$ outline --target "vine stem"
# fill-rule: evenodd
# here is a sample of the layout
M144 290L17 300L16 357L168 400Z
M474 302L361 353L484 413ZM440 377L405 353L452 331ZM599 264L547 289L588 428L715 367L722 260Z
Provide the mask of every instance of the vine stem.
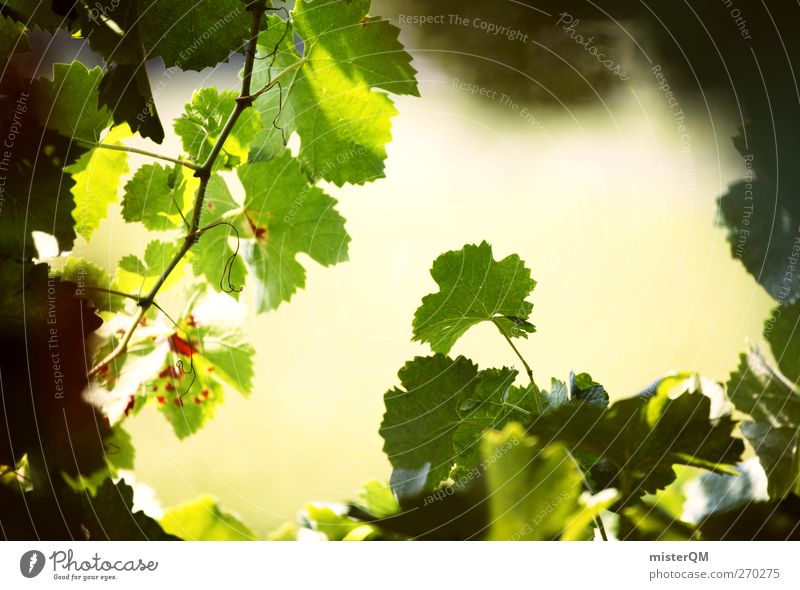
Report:
M520 361L523 365L530 381L531 385L535 385L533 378L532 369L503 328L497 322L493 322ZM584 488L591 494L595 494L586 474L571 451L567 450L568 455L580 473ZM607 534L602 519L598 516L594 516L593 520L599 531L603 541L608 541ZM540 416L543 411L538 396L534 396Z
M201 170L201 166L191 161L159 154L142 149L133 147L91 142L83 139L76 138L76 141L83 143L94 148L100 148L108 150L137 154L156 159L158 159L184 166L195 171Z
M206 161L200 166L179 159L156 157L183 164L190 164L200 181L195 200L191 224L181 246L148 293L138 301L138 309L133 321L114 350L89 370L88 375L91 379L127 350L128 345L134 333L145 314L153 305L156 296L171 274L203 233L199 231L205 198L213 167L226 141L242 113L252 105L254 99L251 95L251 83L256 52L257 40L263 17L267 9L267 0L258 0L247 9L254 15L246 48L241 91L236 100L236 106L227 120ZM266 85L272 87L274 83ZM273 82L277 83L277 77Z

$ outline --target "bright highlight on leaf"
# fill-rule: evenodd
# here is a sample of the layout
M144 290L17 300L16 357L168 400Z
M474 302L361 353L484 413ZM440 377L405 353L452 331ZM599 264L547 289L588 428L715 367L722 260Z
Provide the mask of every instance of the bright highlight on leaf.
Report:
M321 178L341 186L346 183L362 184L384 176L385 146L391 139L391 119L398 113L387 93L418 95L414 69L410 64L410 58L397 40L399 30L388 22L368 16L370 1L332 2L325 0L300 0L292 13L293 27L286 32L286 25L277 19L270 19L270 28L260 37L258 66L255 73L259 80L269 79L271 60L277 41L297 33L303 41L303 63L283 86L287 108L293 114L277 124L298 132L301 140L300 157L312 179ZM300 60L301 56L287 44L282 44L275 60L274 74Z

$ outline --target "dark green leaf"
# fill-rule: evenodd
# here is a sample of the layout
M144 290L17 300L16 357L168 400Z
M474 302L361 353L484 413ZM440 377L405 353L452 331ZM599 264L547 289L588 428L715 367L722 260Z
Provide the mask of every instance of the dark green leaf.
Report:
M564 405L534 422L531 432L544 440L559 440L573 449L609 461L619 482L615 487L623 491L623 500L665 487L676 478L671 465L682 464L712 469L727 469L736 464L744 448L742 442L731 437L736 423L726 415L710 421L711 399L699 391L684 392L672 398L669 390L662 390L652 399L633 398L618 401L606 409L590 404L572 404Z

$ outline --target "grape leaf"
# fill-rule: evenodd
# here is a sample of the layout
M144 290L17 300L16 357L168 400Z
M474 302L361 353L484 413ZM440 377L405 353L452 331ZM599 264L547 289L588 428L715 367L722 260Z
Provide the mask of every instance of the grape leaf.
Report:
M224 329L218 326L198 324L191 314L167 340L171 354L167 364L159 373L157 379L148 385L148 396L171 423L178 438L184 438L196 432L215 414L217 406L223 401L226 385L247 396L252 386L254 348L245 342L239 331Z
M7 56L31 50L26 31L25 27L22 23L16 22L10 18L0 14L0 55Z
M0 374L2 378L2 403L0 407L0 465L15 465L27 454L30 461L35 461L39 476L62 471L71 475L87 475L104 466L106 449L104 442L111 434L111 430L97 410L83 399L82 394L88 385L87 364L93 353L88 339L103 323L88 300L76 296L78 285L48 275L48 266L4 260L0 268L0 278L4 287L0 294L0 350Z
M190 252L192 266L195 276L205 278L212 286L229 294L237 300L245 282L246 268L240 256L234 256L234 252L229 243L229 237L239 238L237 233L227 223L204 232ZM225 181L217 175L211 175L206 193L205 205L210 218L217 220L224 214L239 207L232 197ZM213 223L210 219L206 223Z
M743 507L728 511L711 514L698 524L703 541L800 541L800 528L797 523L800 522L800 499L795 495L790 495L784 499L772 502L752 502Z
M570 376L571 399L600 406L606 408L609 404L610 398L604 387L598 383L596 383L588 373L581 373L576 375L571 371Z
M650 506L642 502L635 502L621 510L619 517L618 539L622 541L688 541L696 538L696 533L692 527L668 514L657 506Z
M150 138L157 143L162 143L165 136L164 129L159 117L145 66L141 64L113 64L104 74L98 87L98 98L101 105L106 107L112 112L114 122L121 125L126 123L133 132L139 132L142 137Z
M464 397L459 407L460 414L466 417L463 424L457 427L453 435L453 446L458 455L455 459L457 465L450 475L457 485L473 476L471 472L480 462L480 443L483 431L492 429L500 430L511 420L526 422L537 412L535 398L541 394L533 386L526 388L513 386L518 372L507 368L502 369L489 369L481 372L476 387Z
M75 478L66 473L63 474L65 480L71 488L77 492L88 491L91 495L96 495L99 488L106 480L119 478L119 470L133 470L135 452L131 436L118 424L104 442L107 449L105 456L106 465L95 472L86 476L80 475Z
M535 386L521 388L513 385L517 371L507 368L480 371L473 363L461 356L454 360L441 354L430 357L418 357L404 366L398 374L403 389L391 389L384 396L386 411L379 431L384 440L384 449L394 468L391 484L397 495L408 496L433 489L442 481L452 477L457 487L468 484L480 470L480 439L485 430L500 429L513 420L529 422L537 412L537 397L542 396Z
M83 515L81 526L87 540L146 540L154 541L177 540L177 538L165 532L157 522L141 511L133 512L133 489L123 481L115 484L110 480L106 480L98 490L94 497L83 496Z
M94 540L98 541L115 540L141 541L146 540L179 540L164 532L156 521L140 511L133 512L133 489L123 481L116 483L106 479L93 495L83 492L75 493L65 484L57 484L56 490L49 486L42 490L22 493L8 486L0 485L0 504L4 509L0 517L4 538L11 540Z
M439 292L425 296L415 314L413 324L414 340L429 343L435 352L449 353L455 343L470 327L485 321L492 321L506 337L525 337L536 329L527 321L534 306L526 300L536 285L528 270L517 255L512 255L498 262L494 260L491 246L484 241L479 246L467 245L463 249L442 254L434 263L430 273L440 288Z
M454 360L441 355L430 357L418 357L404 366L398 373L402 386L388 391L384 397L386 409L379 432L384 440L383 448L395 470L424 470L421 478L423 489L431 490L448 477L455 459L453 436L460 422L458 410L464 398L473 394L478 381L478 367L462 356Z
M773 310L770 320L765 323L764 336L769 343L780 371L794 383L800 382L800 302L789 306L781 306Z
M391 119L397 112L387 93L418 95L414 69L410 65L410 58L397 40L398 29L387 22L367 16L370 0L355 0L348 2L304 1L296 3L292 16L294 27L289 38L296 32L303 40L304 60L286 83L286 102L292 114L292 123L301 139L300 158L312 178L322 178L341 186L346 183L362 184L384 176L385 146L391 139ZM263 81L272 71L267 71L273 64L269 58L277 47L281 50L276 72L299 62L300 57L280 45L271 30L287 26L270 21L275 25L260 36L259 59L255 73Z
M777 426L800 427L800 396L788 381L780 378L780 374L772 369L759 351L753 350L741 355L738 370L731 375L727 385L728 396L738 410L748 414L756 421Z
M737 463L744 448L742 442L730 436L736 424L727 414L711 421L711 399L699 391L685 391L676 396L666 387L650 399L632 398L617 401L607 409L593 404L581 403L564 405L534 421L530 431L542 441L559 441L576 451L607 460L620 482L614 486L623 491L623 502L645 492L653 493L675 480L672 464L682 464L722 471Z
M193 94L192 101L186 104L184 113L174 123L175 133L181 137L184 149L197 163L204 164L236 105L236 93L232 91L219 92L214 88L203 88ZM215 167L232 168L246 160L248 146L262 126L257 112L249 110L240 116L226 140L220 157L215 163Z
M164 231L180 227L184 221L181 215L185 209L185 199L186 185L180 167L176 166L168 168L158 164L146 164L138 169L134 175L125 185L125 192L122 203L122 215L127 222L142 222L147 229L157 231Z
M145 64L147 59L138 35L137 22L140 17L138 4L135 0L121 4L116 0L99 0L87 6L79 6L79 21L81 30L94 50L103 55L108 66L98 87L99 104L106 106L113 114L114 121L119 124L127 123L131 130L160 143L164 140L164 130L158 115Z
M37 26L44 30L51 30L65 25L67 19L53 11L50 7L51 3L46 1L16 0L4 0L3 7L11 12L11 16L20 22L30 29Z
M71 189L75 202L75 208L72 213L75 223L75 231L88 241L108 214L108 206L117 201L117 189L122 177L128 172L127 153L101 148L95 148L82 155L78 161L64 169L71 174L75 184ZM102 143L113 145L121 145L121 140L130 135L130 129L124 125L111 130Z
M178 248L175 244L158 240L152 240L146 247L143 261L135 255L126 255L119 262L115 282L121 291L131 293L147 292L156 282L168 265ZM167 288L179 280L181 274L180 265L170 275L163 288Z
M559 538L565 529L565 524L570 521L579 510L578 500L582 491L582 474L563 445L554 444L543 447L537 444L536 439L526 435L521 424L511 423L502 432L490 432L485 435L482 446L482 456L487 465L486 474L489 491L490 523L489 540L553 540Z
M796 272L788 272L787 259L798 256L800 249L797 236L797 229L800 225L800 211L792 200L785 197L767 182L757 180L749 182L743 181L731 186L726 194L719 198L718 203L721 222L726 228L733 258L740 260L746 269L775 300L792 305L800 298L800 281Z
M99 141L101 132L110 124L111 116L107 109L98 107L98 86L102 73L100 68L87 69L85 65L77 61L67 64L53 64L53 80L37 79L32 84L32 105L39 119L48 127L68 138L79 139L94 143Z
M257 133L250 147L248 158L251 162L267 160L283 154L288 139L296 130L293 102L284 99L285 95L291 96L282 85L277 89L263 94L255 100L253 106L260 116L262 129ZM260 33L257 44L258 62L252 73L252 84L255 89L262 88L287 67L296 65L301 59L295 48L293 30L291 22L282 20L279 15L266 15L265 30Z
M800 396L795 387L772 368L756 349L741 355L738 369L731 376L727 385L728 396L738 410L750 415L754 419L741 425L742 432L754 448L768 479L768 491L771 498L781 498L793 490L800 491L800 403Z
M258 540L257 535L236 517L222 510L214 498L207 496L203 496L197 499L168 510L160 520L160 524L166 533L174 535L188 541L239 541Z
M46 100L39 95L51 95L50 81L39 81L34 85L13 70L7 70L0 81L0 98L8 107L0 111L0 129L6 138L8 157L3 158L0 167L5 178L0 189L3 202L0 218L0 254L17 260L30 259L36 256L31 232L39 231L54 235L57 239L61 250L71 250L75 237L72 214L74 201L71 189L74 183L70 175L64 173L63 166L73 164L86 150L43 125L38 118L39 113L33 106Z
M240 0L139 0L139 19L137 29L148 59L160 56L166 64L179 66L183 70L201 70L227 60L231 52L241 52L243 43L249 34L252 19L246 9L246 4Z
M344 226L344 220L335 209L336 201L318 188L309 184L297 161L286 149L282 156L272 160L245 164L236 169L245 190L245 217L248 231L256 237L242 244L242 254L257 282L255 287L257 311L262 312L277 308L281 302L288 301L297 289L305 286L305 270L296 259L298 253L305 253L325 267L347 260L349 237Z
M158 115L151 87L144 63L155 58L162 58L167 67L199 71L228 59L230 52L241 51L243 40L248 36L251 18L247 13L245 4L236 0L133 0L121 3L117 0L97 0L78 7L78 21L81 33L87 38L92 49L101 54L110 66L100 85L100 102L113 111L115 123L129 123L131 129L161 144L164 138L164 130Z
M321 0L302 0L295 5L292 22L305 44L309 60L313 61L316 68L340 68L347 78L364 83L370 87L379 88L396 94L419 96L415 77L416 71L411 65L411 57L404 49L398 39L399 29L388 21L379 17L368 16L371 0L356 0L332 2Z
M224 399L224 388L219 382L211 378L209 370L212 366L202 360L196 353L192 359L193 367L189 363L189 355L179 355L185 357L183 366L179 368L173 365L168 365L159 374L159 379L153 382L148 395L154 400L158 409L170 422L177 437L183 439L195 433L209 420L213 418L217 408Z
M124 306L124 298L107 291L112 288L112 280L106 271L89 261L71 255L65 262L63 267L58 274L63 281L69 281L77 284L76 295L90 300L98 311L121 311Z

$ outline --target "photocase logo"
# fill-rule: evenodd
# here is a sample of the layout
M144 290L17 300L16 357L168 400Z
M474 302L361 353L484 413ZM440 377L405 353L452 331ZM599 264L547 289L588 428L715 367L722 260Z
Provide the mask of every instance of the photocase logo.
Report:
M41 573L45 565L45 557L43 553L37 550L30 550L23 554L20 560L20 570L23 576L27 578L33 578Z

